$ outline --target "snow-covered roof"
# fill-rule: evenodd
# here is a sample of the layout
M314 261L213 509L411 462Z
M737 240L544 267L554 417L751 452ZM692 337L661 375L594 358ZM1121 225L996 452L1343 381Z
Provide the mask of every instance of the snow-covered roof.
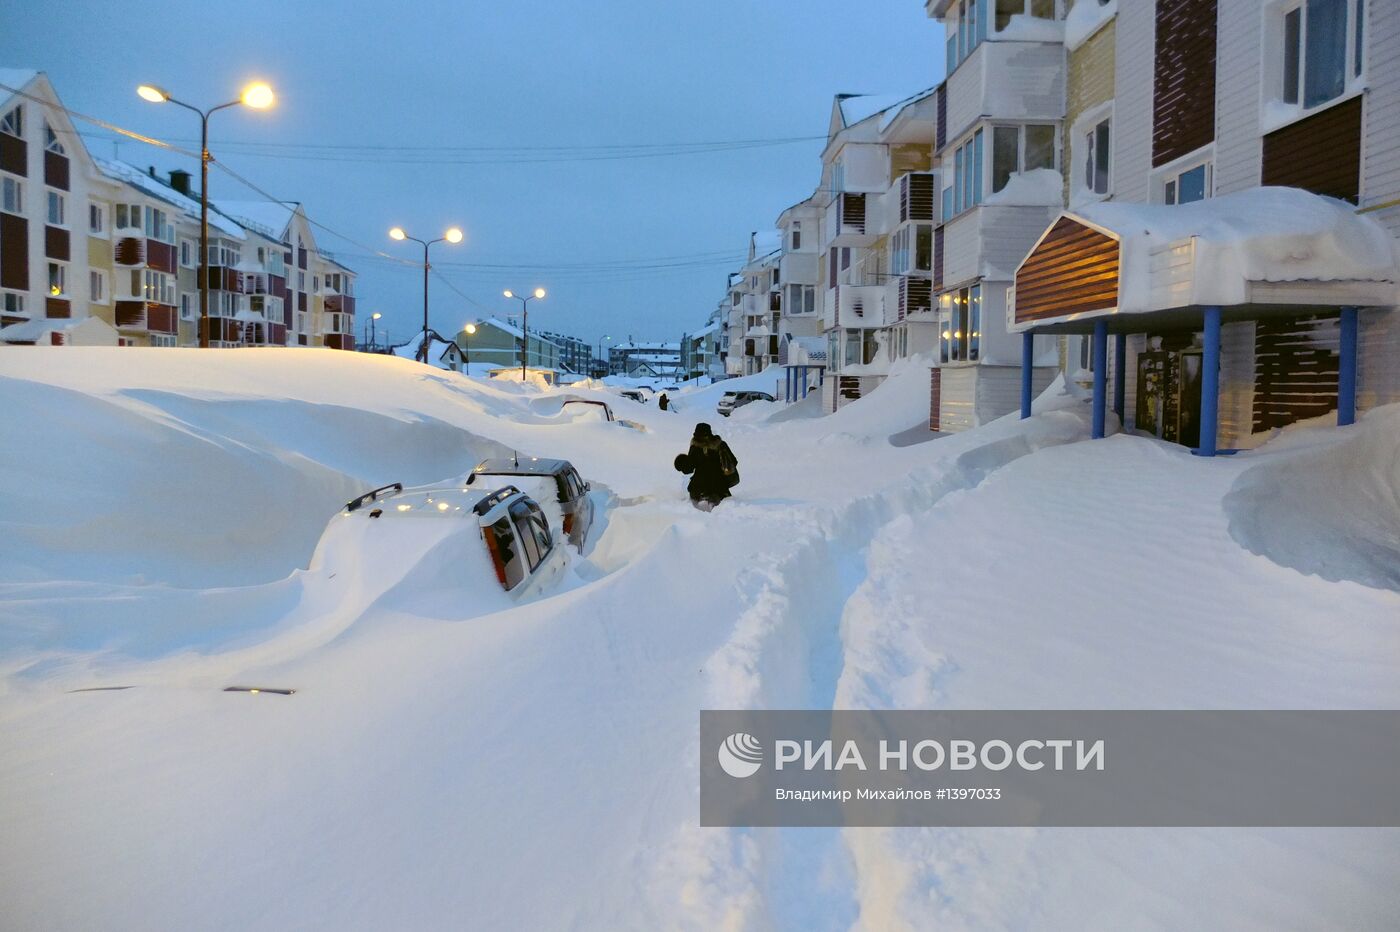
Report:
M129 185L151 196L164 201L178 208L189 216L197 218L200 214L200 201L181 193L164 181L149 174L149 172L129 163L94 156L93 161L101 172L109 178ZM210 212L209 219L210 226L236 238L243 238L246 232L236 223L216 210Z
M264 201L232 201L220 199L216 203L220 211L243 222L276 239L281 242L285 232L298 205L294 202Z
M1078 0L1065 17L1064 26L1064 42L1068 50L1074 51L1095 34L1109 21L1116 16L1118 0L1108 0L1104 3L1099 0Z
M839 100L839 107L844 126L850 127L887 109L911 99L907 94L880 94L876 95L856 95L842 96Z
M937 88L928 88L899 101L894 105L884 109L879 123L879 129L883 132L902 114L912 106L932 95Z
M1357 214L1351 204L1294 188L1261 187L1178 206L1106 202L1064 216L1112 236L1120 242L1118 313L1136 313L1196 305L1237 305L1251 303L1257 283L1365 283L1358 293L1371 294L1379 283L1391 291L1400 278L1400 243L1374 218ZM1163 263L1167 250L1189 249L1189 262Z

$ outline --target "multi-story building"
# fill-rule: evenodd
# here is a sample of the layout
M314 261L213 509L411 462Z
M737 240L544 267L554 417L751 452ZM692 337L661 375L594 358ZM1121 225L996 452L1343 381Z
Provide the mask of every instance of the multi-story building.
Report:
M1204 454L1256 445L1278 427L1335 411L1338 423L1351 423L1359 410L1400 400L1400 290L1400 148L1400 5L1356 0L1160 0L1110 5L1078 0L1068 18L1068 211L1047 225L1016 271L1009 313L1010 328L1022 335L1027 367L1044 354L1039 344L1059 343L1061 368L1093 386L1094 434L1106 433L1110 407L1126 428L1190 446Z
M609 374L629 376L641 375L674 378L682 378L680 342L649 342L635 341L630 338L626 341L609 347Z
M746 264L740 271L735 287L739 302L738 356L741 362L739 375L756 374L777 363L782 295L780 262L781 254L777 232L751 233Z
M124 162L93 158L73 128L47 77L38 72L0 70L0 263L0 343L89 343L142 346L199 345L200 295L199 269L200 208L188 171L172 171L168 179ZM317 248L304 212L295 204L219 202L209 211L209 335L211 347L300 345L354 348L354 273Z
M467 364L486 363L501 367L521 364L521 345L526 342L525 333L512 321L503 321L496 318L490 318L476 323L476 331L470 335L463 330L456 333L455 340ZM544 333L532 331L529 335L526 363L530 368L557 370L563 365L564 348Z
M583 375L589 374L593 366L593 346L586 341L570 335L548 331L540 331L540 335L559 347L559 365L566 371Z
M830 411L865 394L882 382L896 360L933 349L937 334L934 306L936 197L939 178L934 152L937 88L902 99L839 95L833 105L820 187L813 199L819 207L817 289L821 326L827 342L824 405Z

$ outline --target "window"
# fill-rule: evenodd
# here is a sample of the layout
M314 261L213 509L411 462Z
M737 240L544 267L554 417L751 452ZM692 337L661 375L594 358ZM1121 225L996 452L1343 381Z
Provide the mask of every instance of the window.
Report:
M106 210L104 206L100 204L89 204L89 231L90 235L99 236L106 236Z
M1085 134L1083 163L1084 167L1083 183L1085 190L1102 195L1109 192L1110 140L1110 120L1105 120L1100 122Z
M52 127L45 121L45 150L60 155L66 155L65 150Z
M1364 65L1364 0L1301 0L1282 7L1281 22L1275 25L1278 45L1276 64L1278 79L1278 98L1284 102L1309 109L1329 103L1346 93L1349 78L1361 76Z
M0 132L17 137L23 137L23 108L20 104L0 118Z
M978 129L972 137L955 151L954 158L955 167L951 215L956 215L982 202L982 192L983 130Z
M995 27L998 32L1005 30L1011 23L1012 16L1025 15L1042 19L1055 19L1055 0L996 0L996 20Z
M145 228L146 236L151 239L171 244L175 243L174 227L170 222L167 213L163 210L155 208L148 208L145 212L146 219Z
M790 251L797 251L801 249L802 234L800 222L794 222L791 227L790 240Z
M54 191L47 191L47 222L54 226L65 226L66 206L66 198L61 193Z
M1056 165L1055 152L1055 126L1037 124L1020 126L998 126L993 128L992 161L992 192L999 192L1005 187L1013 173L1044 168L1054 169Z
M108 303L108 298L105 272L98 270L90 270L90 300L94 303L98 303L103 304Z
M187 268L191 268L195 267L195 258L196 246L194 242L186 239L181 239L179 245L179 261L181 266Z
M172 348L176 346L176 337L172 334L151 334L151 347L159 347Z
M140 205L117 204L115 208L115 226L120 229L125 228L142 230L142 209Z
M66 294L66 266L60 263L50 262L48 266L48 287L50 296L61 296Z
M304 271L298 271L297 276L297 291L306 291L306 276Z
M1184 204L1202 200L1211 195L1211 165L1209 161L1203 161L1182 169L1175 169L1163 178L1162 201L1168 205Z
M17 292L4 292L0 297L0 310L6 315L22 315L26 313L25 295Z
M194 315L193 306L193 295L186 293L180 295L180 315L181 319L187 321L192 320Z
M894 275L906 275L912 272L928 272L932 270L932 251L933 225L928 223L914 223L902 226L891 239L889 272Z
M24 189L23 182L5 175L0 181L0 209L7 213L16 214L23 214Z
M170 275L154 270L147 269L142 272L143 276L141 294L142 299L148 302L174 306L176 304L174 280Z
M964 362L977 361L980 354L981 286L976 285L943 295L940 301L941 330L940 334L941 358L943 362Z
M815 313L815 287L810 285L790 284L787 287L787 295L784 309L789 315Z

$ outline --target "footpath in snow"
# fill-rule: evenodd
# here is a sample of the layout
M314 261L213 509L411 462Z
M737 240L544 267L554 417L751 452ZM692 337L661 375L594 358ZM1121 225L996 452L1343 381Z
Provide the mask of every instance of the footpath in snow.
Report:
M676 396L679 411L663 413L598 386L547 391L465 378L392 358L282 351L0 349L0 465L13 480L0 494L0 900L14 928L455 927L601 928L1386 927L1399 912L1400 833L1393 830L699 830L697 712L707 708L1394 708L1400 700L1400 541L1399 410L1377 410L1351 431L1299 428L1252 453L1211 461L1127 435L1087 443L1087 408L1074 395L1046 393L1035 416L919 443L927 374L915 363L838 415L756 404L727 420L712 414L717 386ZM391 481L440 482L508 451L570 459L593 484L600 509L595 540L564 586L539 601L515 606L432 552L313 553L328 519L353 494ZM671 462L699 419L713 423L736 451L744 478L735 498L707 516L690 508ZM559 414L559 394L605 399L639 430ZM233 681L295 686L292 697L223 694Z

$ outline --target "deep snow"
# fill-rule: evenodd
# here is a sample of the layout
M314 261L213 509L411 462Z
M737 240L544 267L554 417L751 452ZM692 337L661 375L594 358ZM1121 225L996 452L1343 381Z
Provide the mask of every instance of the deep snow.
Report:
M911 362L874 393L831 417L713 416L713 403L733 382L682 394L676 413L626 401L604 386L547 391L438 372L405 360L331 352L0 348L0 464L5 471L0 561L0 895L8 927L741 928L1387 927L1399 910L1400 833L1392 830L699 830L696 729L700 708L1394 708L1400 699L1400 595L1382 574L1360 579L1400 520L1386 464L1400 411L1381 409L1353 429L1297 429L1256 451L1211 461L1134 436L1087 443L1086 406L1052 388L1033 417L905 446L925 414L927 371ZM394 480L423 484L461 476L480 458L511 450L572 459L600 497L595 539L566 584L542 600L516 606L465 563L449 536L364 543L321 532L349 495ZM698 419L711 421L736 451L744 478L735 498L708 516L690 508L671 462ZM646 430L558 414L557 395L603 398ZM292 697L221 693L233 684L295 687ZM1342 478L1361 489L1296 509ZM1289 554L1326 553L1324 577Z

